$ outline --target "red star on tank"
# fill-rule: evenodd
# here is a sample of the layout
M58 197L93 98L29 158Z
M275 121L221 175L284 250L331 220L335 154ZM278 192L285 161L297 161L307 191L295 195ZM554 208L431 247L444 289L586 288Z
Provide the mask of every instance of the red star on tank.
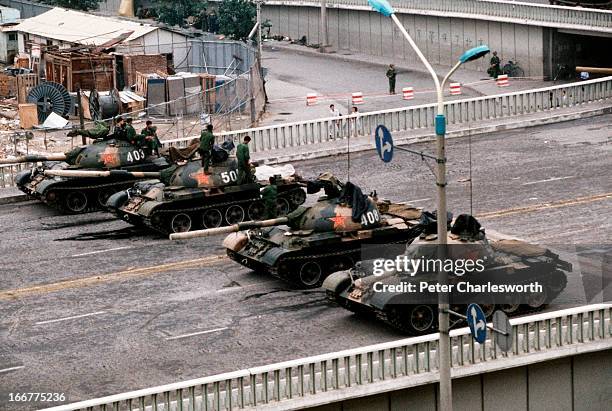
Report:
M197 172L189 174L190 177L197 181L198 186L202 186L211 184L210 183L210 179L211 175L207 174L205 174L203 169L201 169Z
M334 223L333 229L342 229L346 228L346 216L343 216L339 214L338 214L333 217L326 218Z

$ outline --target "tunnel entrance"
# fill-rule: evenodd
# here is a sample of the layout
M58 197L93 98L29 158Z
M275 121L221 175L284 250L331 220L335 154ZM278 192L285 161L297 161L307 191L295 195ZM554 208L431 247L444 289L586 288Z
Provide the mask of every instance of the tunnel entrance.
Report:
M606 36L603 34L599 36L560 31L552 32L551 57L549 71L549 77L554 78L564 72L574 74L576 66L596 67L605 68L612 68L612 55L609 51L612 44L612 36ZM591 78L601 77L605 74L591 75Z

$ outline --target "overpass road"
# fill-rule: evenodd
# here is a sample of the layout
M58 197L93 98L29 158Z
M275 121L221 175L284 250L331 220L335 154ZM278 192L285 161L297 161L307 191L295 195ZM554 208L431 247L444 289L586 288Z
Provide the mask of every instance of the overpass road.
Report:
M364 321L342 309L329 306L320 290L296 290L279 281L244 269L225 259L220 238L174 242L115 220L103 212L76 216L62 216L34 201L0 207L0 409L31 409L43 407L40 403L9 403L9 392L62 392L70 402L243 368L397 339L402 336L376 323ZM575 243L600 244L601 254L610 253L612 214L611 149L612 115L479 137L472 138L474 211L485 227L548 245ZM431 173L418 157L407 157L398 152L392 164L382 165L372 151L351 156L351 180L367 191L376 189L380 195L395 200L410 200L431 210L434 203L434 187ZM469 212L468 177L468 138L448 140L449 174L449 209L456 213ZM345 155L294 164L302 175L310 178L327 169L346 179ZM554 309L585 303L580 279L574 276L564 293L549 308ZM433 151L432 143L424 143L416 149Z

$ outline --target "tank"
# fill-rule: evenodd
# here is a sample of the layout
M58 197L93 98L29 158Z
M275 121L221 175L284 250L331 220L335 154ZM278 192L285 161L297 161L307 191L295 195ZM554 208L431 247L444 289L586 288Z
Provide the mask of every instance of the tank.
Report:
M468 303L478 302L489 319L497 308L512 316L540 310L562 292L567 283L567 275L573 266L548 249L500 234L487 235L475 218L468 215L461 215L455 221L448 236L447 258L453 261L480 261L483 269L462 274L450 273L448 277L450 310L465 314ZM437 331L437 310L438 290L434 288L422 292L421 284L436 286L438 282L438 273L421 270L400 270L394 268L377 272L374 260L360 262L350 269L333 273L322 284L330 301L353 312L386 322L390 326L408 335L420 335ZM401 256L417 261L437 257L437 240L436 227L431 225L433 232L424 231L419 238L409 245ZM526 291L498 294L492 293L492 285L513 287L524 286ZM464 324L463 319L451 316L451 324L455 326ZM541 284L541 291L529 284Z
M320 286L325 277L332 272L351 267L359 259L363 245L382 248L392 243L405 243L411 241L420 234L422 210L407 205L378 199L376 193L365 196L359 188L351 183L342 184L330 174L323 174L316 180L307 183L308 193L313 194L324 188L325 194L311 206L299 208L285 217L255 222L244 222L227 227L170 235L173 240L205 237L210 235L232 233L226 237L223 243L229 257L236 262L253 270L268 273L302 288L314 288Z
M20 171L15 178L16 186L30 197L40 200L64 213L73 214L95 211L102 208L112 193L132 187L138 179L126 174L114 174L101 178L80 177L73 178L45 175L45 170L94 170L158 171L168 167L170 163L163 157L147 156L142 148L133 145L126 141L114 139L112 135L104 135L104 139L100 139L91 144L78 147L66 153L47 156L25 156L12 159L1 159L0 164L25 163L39 163L32 168Z
M260 219L264 217L265 205L261 199L260 190L269 183L269 177L274 177L278 192L277 203L278 213L284 215L294 210L306 200L306 194L299 179L292 166L276 167L263 166L256 168L255 175L260 177L257 181L246 184L237 184L238 172L236 158L228 158L210 166L209 174L204 173L200 160L194 160L178 165L174 165L156 176L156 180L140 181L127 190L116 193L107 200L107 208L118 217L133 225L144 226L165 234L183 232L203 228L212 228L241 222L247 219Z

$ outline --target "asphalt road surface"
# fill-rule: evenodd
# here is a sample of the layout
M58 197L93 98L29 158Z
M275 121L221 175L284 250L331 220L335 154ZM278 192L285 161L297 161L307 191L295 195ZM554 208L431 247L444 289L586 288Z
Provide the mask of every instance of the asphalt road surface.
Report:
M76 216L62 216L35 201L0 207L0 409L35 409L50 404L9 402L9 393L38 392L62 392L70 402L229 371L397 339L403 336L379 324L363 320L342 309L328 305L321 290L297 291L280 281L248 271L225 258L220 237L175 242L133 227L102 212ZM548 245L599 244L602 254L609 253L612 240L612 143L612 115L596 118L472 138L473 210L485 227ZM433 209L435 195L433 175L420 158L397 152L393 162L384 166L371 151L352 156L350 178L366 192L376 189L380 196ZM448 140L449 208L456 214L470 211L468 152L469 138ZM321 171L331 171L344 180L347 175L345 155L294 164L304 177L314 177ZM568 287L549 309L557 309L586 302L579 277L572 277ZM412 148L433 152L434 146L429 142Z

